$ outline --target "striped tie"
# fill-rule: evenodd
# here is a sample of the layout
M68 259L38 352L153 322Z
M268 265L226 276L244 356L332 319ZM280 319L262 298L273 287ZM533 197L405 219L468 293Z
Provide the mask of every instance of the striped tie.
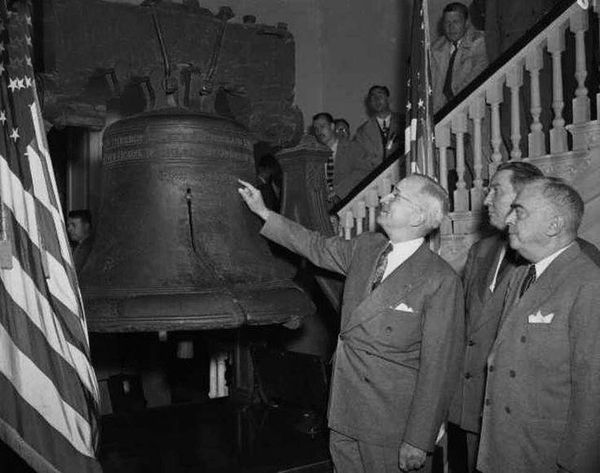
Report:
M326 181L327 187L328 192L333 192L334 165L334 157L333 152L328 158L326 163L325 172Z
M375 271L371 288L372 291L376 289L382 281L387 266L388 258L389 253L393 250L393 246L390 242L383 251L379 257L377 263Z

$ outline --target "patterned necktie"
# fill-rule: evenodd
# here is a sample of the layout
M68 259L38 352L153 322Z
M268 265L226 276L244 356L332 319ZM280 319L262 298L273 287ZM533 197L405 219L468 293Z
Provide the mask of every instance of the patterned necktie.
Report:
M535 265L530 265L527 273L521 285L519 298L522 298L524 294L527 290L536 280L536 270Z
M325 171L326 183L328 192L333 192L333 186L335 166L335 158L333 152L328 158L326 162Z
M458 42L452 42L454 48L451 54L444 84L443 89L444 96L446 97L447 101L451 101L454 96L452 88L452 81L453 69L456 56L458 49Z
M375 271L371 288L372 291L376 289L381 282L387 266L388 258L389 253L393 250L393 246L390 241L379 257L377 263Z

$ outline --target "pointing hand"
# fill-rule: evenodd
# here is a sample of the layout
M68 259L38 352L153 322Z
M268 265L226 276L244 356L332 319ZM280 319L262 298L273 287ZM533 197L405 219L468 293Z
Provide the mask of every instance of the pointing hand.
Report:
M238 182L243 186L238 189L238 191L243 199L246 203L251 211L258 215L264 220L266 220L270 212L264 203L261 192L249 183L238 178Z

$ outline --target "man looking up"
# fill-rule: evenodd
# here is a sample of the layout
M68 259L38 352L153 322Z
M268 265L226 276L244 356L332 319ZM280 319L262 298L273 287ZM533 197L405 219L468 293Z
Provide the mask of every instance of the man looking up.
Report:
M600 401L600 269L585 252L581 240L575 239L585 209L582 199L574 189L558 179L540 178L528 184L518 193L507 218L510 246L531 264L518 268L510 280L499 330L488 359L488 370L477 468L484 473L539 473L554 472L591 473L600 471Z
M463 294L460 280L447 263L429 249L424 237L439 227L448 210L447 193L430 177L412 174L398 183L393 192L383 198L378 222L386 234L366 232L349 241L338 237L327 238L267 209L258 191L243 180L239 192L251 210L266 221L260 234L309 259L316 265L345 275L340 331L335 355L329 406L330 449L336 471L340 473L430 471L432 450L456 384L462 353L463 321Z
M366 101L371 118L365 122L358 128L355 138L369 154L372 160L371 167L373 168L380 164L388 157L397 150L400 143L401 132L401 118L399 114L391 111L389 100L390 94L389 90L386 86L378 85L374 85L369 89Z
M505 220L511 209L511 205L519 190L528 183L544 175L535 165L521 161L509 161L499 166L491 181L488 194L484 202L487 209L490 224L495 230L494 234L475 243L470 249L464 271L463 284L465 291L465 306L466 322L465 353L459 385L450 408L448 436L449 440L449 465L452 471L474 473L475 469L485 386L487 357L496 335L506 288L510 276L517 266L516 256L508 245L507 226Z
M369 173L370 169L366 153L356 142L345 140L340 140L335 133L333 117L329 113L321 112L313 116L312 128L317 141L329 148L332 152L325 166L325 176L327 188L328 200L330 204L334 204L349 193L356 184Z

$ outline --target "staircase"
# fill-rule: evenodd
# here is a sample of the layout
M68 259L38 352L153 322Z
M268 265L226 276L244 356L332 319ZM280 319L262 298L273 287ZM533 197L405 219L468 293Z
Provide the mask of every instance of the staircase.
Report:
M462 270L469 247L481 236L483 201L486 191L486 175L491 176L498 165L505 160L528 160L542 169L545 174L564 178L580 192L586 204L586 211L580 234L597 246L600 242L600 121L591 119L592 113L600 109L600 94L587 88L591 77L597 75L595 62L600 44L597 25L600 14L600 1L590 1L589 9L583 9L575 0L562 1L512 47L435 116L435 131L437 154L436 173L442 186L452 193L453 207L442 227L440 253L458 271ZM398 158L384 164L362 182L335 210L339 221L338 234L348 239L365 231L374 231L380 197L389 193L399 178ZM465 154L465 135L469 133L475 173L472 179L466 179ZM452 156L458 178L455 188L449 189L447 175ZM590 25L594 26L596 37L592 37ZM489 142L484 142L483 136L490 136Z

